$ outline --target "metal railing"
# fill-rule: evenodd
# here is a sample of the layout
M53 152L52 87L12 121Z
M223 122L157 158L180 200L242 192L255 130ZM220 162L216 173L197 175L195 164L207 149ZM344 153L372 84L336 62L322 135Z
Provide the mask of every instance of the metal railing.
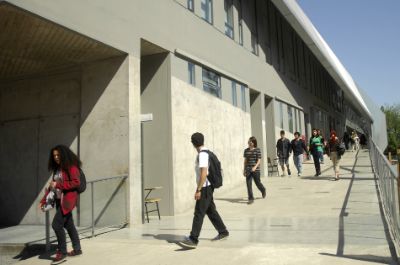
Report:
M90 232L90 237L95 237L95 228L124 227L128 222L127 184L127 175L117 176L104 178L87 182L87 188L85 192L80 194L78 203L76 209L76 216L74 216L77 223L78 234L81 234L88 231ZM45 227L46 231L46 250L50 250L50 215L48 210L46 213ZM112 212L107 216L107 211ZM97 193L95 192L96 186L98 191ZM102 220L104 224L100 224Z
M400 245L400 213L399 202L400 198L399 196L400 184L398 175L395 171L392 166L382 152L370 138L370 154L371 160L375 175L378 181L378 186L383 207L385 215L395 242L398 248Z

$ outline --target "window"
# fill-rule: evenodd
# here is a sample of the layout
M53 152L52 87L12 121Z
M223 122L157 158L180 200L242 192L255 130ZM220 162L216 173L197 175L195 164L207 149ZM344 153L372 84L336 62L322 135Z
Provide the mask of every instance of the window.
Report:
M203 82L203 87L204 91L216 96L216 97L221 98L221 87L220 76L214 72L210 70L203 68L202 72Z
M194 86L195 86L195 66L192 62L188 62L188 83Z
M252 52L253 54L258 55L258 42L257 37L255 33L252 33L251 36L251 46Z
M187 0L187 7L190 11L194 12L194 0Z
M296 108L294 111L295 116L294 120L295 126L294 125L295 131L296 133L298 130L298 111Z
M225 0L224 3L224 7L226 15L225 20L225 34L231 38L233 39L234 37L234 32L233 13L233 0Z
M231 85L232 93L232 104L235 106L237 106L237 97L236 82L234 81L233 80Z
M242 85L241 86L241 103L243 111L246 111L246 87Z
M243 46L243 28L242 11L242 4L241 0L239 0L238 5L238 12L239 28L238 27L239 35L239 44Z
M280 116L280 125L281 129L284 129L284 125L283 110L283 103L281 102L279 102Z
M289 130L292 134L293 132L293 111L292 107L288 106L288 114Z
M213 24L213 8L212 10L213 5L212 0L203 0L201 1L201 5L202 15L201 13L202 18L211 24Z

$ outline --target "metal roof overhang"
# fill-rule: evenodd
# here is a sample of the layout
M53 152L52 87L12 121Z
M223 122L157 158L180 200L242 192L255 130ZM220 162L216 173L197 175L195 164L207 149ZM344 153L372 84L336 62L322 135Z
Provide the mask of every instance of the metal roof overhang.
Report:
M351 97L354 99L353 103L356 108L373 122L373 118L357 87L357 86L351 76L322 37L309 19L295 0L272 0L272 1L295 30L328 72L342 89Z

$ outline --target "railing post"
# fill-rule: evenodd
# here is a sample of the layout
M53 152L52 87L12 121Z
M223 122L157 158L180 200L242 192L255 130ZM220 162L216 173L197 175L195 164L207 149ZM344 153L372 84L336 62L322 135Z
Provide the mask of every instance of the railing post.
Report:
M46 211L45 216L45 235L46 241L46 245L45 249L47 253L48 252L50 251L50 220L49 211Z
M94 237L94 184L95 183L91 182L91 237Z

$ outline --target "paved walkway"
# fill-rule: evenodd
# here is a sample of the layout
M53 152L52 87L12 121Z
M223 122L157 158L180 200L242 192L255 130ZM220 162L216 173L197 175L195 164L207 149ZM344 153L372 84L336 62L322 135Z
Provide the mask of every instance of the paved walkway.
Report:
M267 188L267 199L257 199L253 205L246 205L246 194L245 181L242 186L229 191L222 189L215 192L217 206L231 234L227 240L219 242L210 242L216 233L208 219L204 223L199 246L194 250L183 251L176 243L189 233L191 226L192 210L182 215L171 217L163 217L161 221L154 219L148 224L138 226L133 229L123 229L116 232L104 234L93 239L82 240L84 256L68 259L65 264L157 264L164 265L211 264L247 265L274 264L397 264L392 257L393 248L384 223L377 193L376 183L373 176L368 152L362 150L358 153L346 153L341 162L342 180L333 182L333 172L328 158L323 166L323 174L319 177L313 177L313 164L305 164L305 177L272 177L263 181ZM19 261L17 264L49 264L48 256L42 255Z

